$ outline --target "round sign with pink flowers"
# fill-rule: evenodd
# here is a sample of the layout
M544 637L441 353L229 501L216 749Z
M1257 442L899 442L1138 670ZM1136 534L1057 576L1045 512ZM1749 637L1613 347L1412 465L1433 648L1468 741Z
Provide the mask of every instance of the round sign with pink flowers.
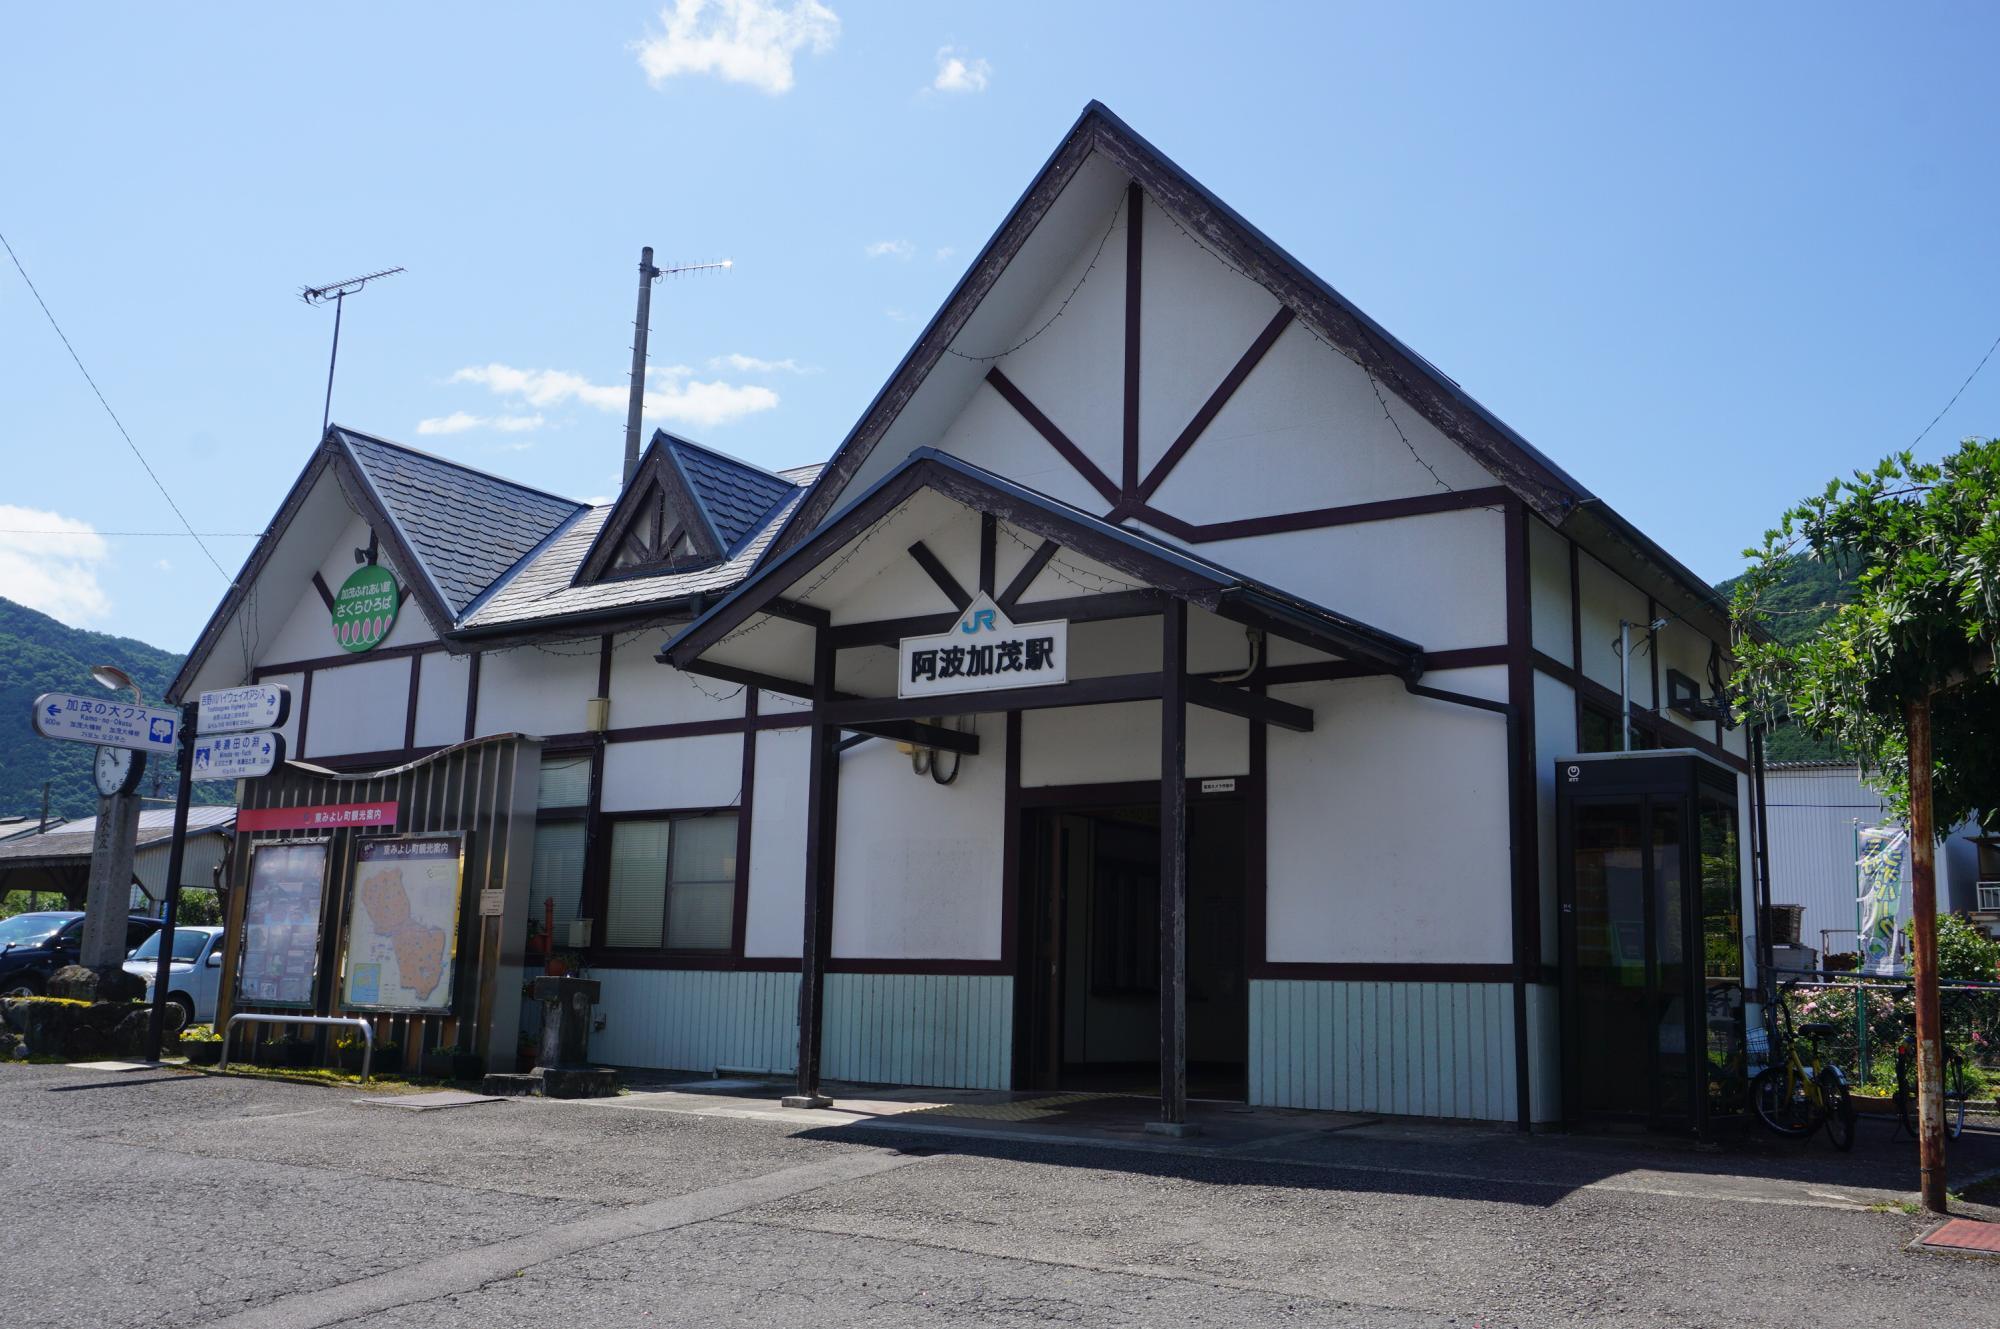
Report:
M346 652L365 652L380 644L389 634L397 618L400 596L394 575L378 563L359 568L347 578L335 596L332 614L332 629L337 642Z

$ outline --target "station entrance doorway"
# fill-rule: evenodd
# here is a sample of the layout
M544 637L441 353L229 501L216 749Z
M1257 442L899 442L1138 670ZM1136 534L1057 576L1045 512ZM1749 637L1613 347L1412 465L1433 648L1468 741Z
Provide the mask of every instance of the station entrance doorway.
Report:
M1160 829L1157 803L1093 802L1087 790L1066 790L1063 804L1022 809L1019 919L1021 968L1016 987L1015 1085L1020 1088L1153 1095L1160 1090ZM1238 797L1190 797L1188 808L1186 987L1188 1096L1241 1101L1247 1097L1248 996L1246 803Z

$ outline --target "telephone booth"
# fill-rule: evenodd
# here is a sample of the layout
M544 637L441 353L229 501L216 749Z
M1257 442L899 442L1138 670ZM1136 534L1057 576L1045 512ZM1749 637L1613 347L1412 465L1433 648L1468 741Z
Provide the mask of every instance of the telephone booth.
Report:
M1737 773L1692 750L1666 750L1567 757L1556 762L1560 966L1565 1120L1575 1126L1626 1126L1705 1136L1743 1120L1746 1109L1743 912Z

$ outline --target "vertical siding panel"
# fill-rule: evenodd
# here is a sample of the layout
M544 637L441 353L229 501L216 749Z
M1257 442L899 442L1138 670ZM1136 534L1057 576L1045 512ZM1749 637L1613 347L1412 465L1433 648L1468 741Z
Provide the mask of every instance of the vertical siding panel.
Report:
M1329 982L1323 989L1329 1036L1325 1053L1326 1063L1321 1079L1321 1099L1330 1108L1341 1108L1345 1079L1345 1058L1348 1039L1345 1024L1346 1008L1343 984Z
M1465 984L1452 984L1454 1079L1454 1115L1463 1118L1472 1117L1470 1079L1470 1031L1469 1027L1470 987Z
M1378 1076L1377 1058L1378 1041L1376 1037L1377 1005L1379 999L1378 984L1368 983L1361 986L1361 1008L1360 1031L1363 1042L1361 1061L1361 1099L1367 1111L1380 1111L1381 1104L1377 1098Z
M1318 1091L1319 1073L1323 1060L1324 1031L1321 1016L1321 1002L1324 985L1319 983L1301 983L1304 1021L1302 1053L1297 1070L1300 1106L1315 1108L1323 1107Z
M1253 1106L1265 1104L1269 1101L1263 1084L1264 1062L1261 1054L1263 1019L1263 1005L1266 983L1261 980L1252 980L1248 987L1248 1019L1247 1064L1248 1103Z

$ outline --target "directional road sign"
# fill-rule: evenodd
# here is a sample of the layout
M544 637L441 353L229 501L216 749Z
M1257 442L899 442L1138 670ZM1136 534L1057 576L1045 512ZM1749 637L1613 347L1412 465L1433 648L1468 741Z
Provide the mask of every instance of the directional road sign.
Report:
M251 779L266 775L285 758L284 736L274 731L261 731L252 733L197 736L193 746L193 778L215 780Z
M170 754L176 750L181 724L181 713L178 709L159 708L62 693L45 693L32 702L31 721L35 732L47 738Z
M280 728L289 716L290 694L288 687L276 684L259 684L250 686L201 692L199 696L197 732L204 735Z

